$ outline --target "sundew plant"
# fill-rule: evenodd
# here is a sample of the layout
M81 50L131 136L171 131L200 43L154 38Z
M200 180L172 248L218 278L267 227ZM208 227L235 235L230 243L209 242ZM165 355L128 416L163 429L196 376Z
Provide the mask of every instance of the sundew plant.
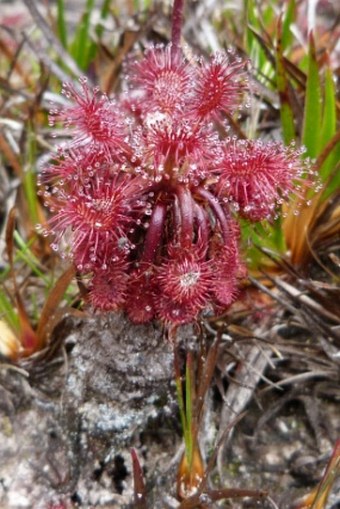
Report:
M301 159L301 150L275 142L239 139L228 135L225 121L244 105L248 87L248 64L233 51L215 53L208 59L198 56L187 59L180 45L180 35L183 0L175 0L171 44L148 47L140 59L127 62L124 69L122 92L110 97L89 86L84 77L78 86L65 82L63 92L69 105L51 111L52 122L62 122L69 131L70 140L58 148L41 172L40 191L52 215L44 234L53 236L52 247L71 259L87 283L89 304L96 310L124 310L134 323L145 323L155 318L170 326L194 321L203 313L219 313L231 305L238 295L239 280L245 276L245 268L239 253L239 219L243 218L253 223L275 217L282 202L288 200L296 185L309 171L307 163Z

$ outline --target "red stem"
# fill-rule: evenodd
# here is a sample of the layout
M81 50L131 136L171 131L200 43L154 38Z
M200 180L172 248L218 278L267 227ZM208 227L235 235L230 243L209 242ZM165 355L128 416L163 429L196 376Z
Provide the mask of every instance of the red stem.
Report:
M191 248L192 244L193 236L193 204L191 194L188 188L186 188L179 186L176 192L178 198L181 217L181 229L180 233L181 239L181 247L187 248Z
M182 21L184 5L184 0L174 0L173 10L172 15L172 26L171 43L172 41L171 53L173 57L177 54L180 48L181 29L182 25Z
M150 224L146 235L143 254L141 258L141 262L146 263L151 263L154 261L157 250L161 239L163 228L164 223L166 215L166 204L159 202L154 207L150 221Z
M226 213L221 206L219 202L214 195L213 195L208 191L201 188L197 190L198 194L208 202L216 217L219 222L222 232L223 239L225 244L230 240L230 231L228 223L228 219Z
M207 215L204 209L198 203L194 202L194 218L197 223L198 233L197 244L203 246L206 252L208 246L209 238L209 232Z

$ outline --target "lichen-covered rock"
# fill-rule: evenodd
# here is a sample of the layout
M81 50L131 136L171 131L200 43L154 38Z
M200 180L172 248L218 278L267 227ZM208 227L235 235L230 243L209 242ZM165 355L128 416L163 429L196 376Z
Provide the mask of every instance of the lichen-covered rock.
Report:
M135 326L122 316L112 315L108 319L94 318L83 323L68 339L68 343L74 340L74 346L70 355L68 373L63 394L63 404L62 419L67 430L70 455L71 477L79 480L77 491L83 501L82 491L88 492L89 481L95 475L100 479L113 469L115 482L111 483L110 492L124 491L122 482L127 475L125 463L127 455L123 453L133 444L133 436L137 437L145 428L149 420L158 416L169 397L169 392L172 375L172 349L170 344L165 341L161 330L155 326Z
M59 353L60 362L32 361L25 365L28 375L12 367L3 367L0 386L8 401L1 405L0 426L0 505L2 509L41 508L63 507L68 508L78 503L83 507L126 507L132 499L129 448L138 443L138 438L149 422L171 407L172 347L164 338L161 330L156 325L140 326L133 325L120 314L103 317L94 317L81 320L68 319L58 329L58 336L63 335L67 355L63 362Z

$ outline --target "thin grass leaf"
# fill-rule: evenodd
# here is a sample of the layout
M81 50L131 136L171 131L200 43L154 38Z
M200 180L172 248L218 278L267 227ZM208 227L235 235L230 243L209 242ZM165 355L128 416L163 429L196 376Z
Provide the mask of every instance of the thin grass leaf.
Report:
M63 47L67 50L67 28L65 11L64 0L57 0L57 31L59 39Z
M272 45L272 39L271 35L267 32L266 28L271 24L276 15L269 4L264 10L260 11L258 3L256 0L246 0L246 6L247 26L251 29L253 33L257 32L262 34L262 38L265 40L266 46L271 47ZM252 36L251 38L251 42L254 43ZM251 50L251 46L249 46L248 50ZM245 34L248 36L251 34Z
M324 92L323 117L322 120L320 142L322 150L327 145L334 136L336 132L337 113L335 84L333 78L333 74L329 65L325 69ZM322 180L325 181L334 168L337 161L336 159L337 153L333 148L331 152L320 167L319 174Z
M31 248L31 247L36 239L33 237L27 242L22 238L17 230L14 230L13 235L13 239L15 240L15 244L17 248L15 252L14 261L14 265L21 260L31 269L33 274L42 279L49 289L53 283L53 279L46 276L42 265L40 260L36 257ZM10 265L6 265L1 273L1 280L6 282L6 278L10 275L11 270Z
M37 337L30 323L29 318L21 297L17 283L14 264L14 236L16 216L16 209L12 208L9 212L5 235L6 245L6 250L9 261L11 278L13 283L16 307L17 307L18 313L20 336L20 341L27 355L33 352L37 343Z
M330 195L327 198L322 204L322 208L319 212L317 228L314 234L315 239L313 239L313 243L321 245L333 238L334 239L338 238L340 229L340 211L339 194L338 192L339 186L333 186L332 181L327 187L328 192L328 187L335 187L334 192ZM339 182L340 163L334 171L334 179Z
M261 34L253 27L249 25L248 27L248 31L254 36L254 41L257 41L259 45L265 56L265 60L273 65L275 64L275 60L271 50L272 48L272 42L271 40L269 44L263 37L262 34Z
M320 205L322 201L322 190L315 194L314 194L309 206L300 205L297 216L294 208L299 205L293 204L287 214L282 223L288 249L290 250L292 263L299 266L306 262L310 255L307 239L311 230L316 222L320 209Z
M30 169L24 173L23 183L23 187L25 195L28 208L29 217L31 222L32 227L39 222L38 202L37 198L36 185L36 177L34 172Z
M186 451L187 458L189 465L190 469L192 465L193 455L193 444L194 440L193 433L193 413L194 387L194 381L193 364L192 355L188 351L186 363L185 388L186 390L185 394L186 400L186 404L185 408L187 428L188 432L187 436Z
M340 187L340 177L339 164L340 156L339 152L340 146L340 129L327 144L322 151L318 157L316 161L314 166L317 173L322 173L324 166L331 158L332 164L328 172L327 177L325 181L325 188L323 194L323 198L324 200L328 198L334 192Z
M311 509L324 509L333 484L336 478L340 473L340 440L337 440L332 456L329 462L322 480L317 491L317 493Z
M185 384L185 420L186 424L185 447L185 451L179 464L177 476L177 491L179 499L187 498L189 494L196 490L204 475L204 466L198 440L198 428L199 424L197 411L196 386L195 374L192 353L188 352L186 361Z
M55 322L54 317L55 311L62 300L75 274L75 270L73 266L70 266L58 279L50 293L42 309L36 333L37 341L36 349L38 350L44 347L48 338L48 334L53 328Z
M90 33L90 21L92 12L95 4L94 0L87 0L86 6L81 18L80 22L73 41L72 46L71 52L80 69L86 70L88 63L88 53L89 51L91 38Z
M143 11L147 11L151 8L152 4L152 0L142 0L142 6L141 10ZM136 0L137 2L138 4L138 0Z
M245 31L245 38L244 45L246 52L250 57L256 69L261 69L261 60L263 60L263 55L261 55L261 48L258 43L254 34L254 30L258 29L258 19L256 15L256 6L254 0L246 0L244 10L246 14L245 24L247 28Z
M19 333L20 327L19 319L17 313L16 313L12 303L8 298L2 289L0 292L0 318L4 320L9 326L14 333Z
M331 457L319 486L310 493L299 500L297 504L293 504L295 509L325 509L330 492L335 480L340 474L340 440L337 440Z
M312 255L311 246L319 244L337 235L339 230L339 217L340 211L337 196L338 192L339 174L339 169L340 165L338 165L328 179L326 187L314 194L308 204L301 204L298 215L295 215L293 207L289 209L286 216L283 220L283 228L287 246L291 253L291 260L293 264L302 265L308 261ZM314 167L317 168L319 157ZM329 193L329 189L333 189L333 193ZM338 134L340 140L340 131Z
M200 506L200 502L202 502L202 495L209 493L209 488L207 488L209 477L211 473L216 462L217 455L219 450L230 431L244 416L247 413L245 412L235 417L232 421L223 432L212 454L204 471L204 473L201 477L201 481L195 490L193 495L188 497L183 500L178 507L178 509L195 509ZM255 490L248 496L266 496L266 493L261 491L261 492ZM234 491L233 489L233 494L237 494L240 491L237 489ZM217 499L225 498L227 497L220 497Z
M110 11L110 7L111 1L109 0L104 0L101 10L99 23L97 25L95 30L96 36L99 42L104 31L104 27L101 21L106 19ZM87 67L94 60L98 49L98 42L96 41L91 40L90 43L87 56Z
M187 443L188 428L185 409L183 390L179 364L178 352L175 346L174 353L174 362L175 380L177 396L177 400L178 402L181 422L183 433L185 444Z
M40 207L38 199L36 177L35 167L37 151L36 146L36 137L32 128L29 124L27 127L28 133L27 160L22 179L22 183L27 205L28 209L28 214L32 229L34 229L36 224L40 223L40 213L39 211Z
M307 78L303 125L302 136L302 144L307 148L306 155L314 159L319 153L321 141L321 132L320 128L322 116L321 105L322 96L319 72L319 66L316 57L315 41L312 33L311 32L309 39L308 68Z
M244 8L244 13L245 13L243 22L246 28L247 29L243 31L243 45L245 52L245 54L249 55L250 58L253 63L254 61L254 66L256 61L258 60L253 60L254 56L254 44L256 44L255 38L253 33L250 27L251 25L250 21L249 10L251 13L251 9L249 7L249 1L245 1L247 8Z
M334 135L336 131L336 115L337 111L336 106L336 92L332 69L328 64L325 70L324 91L324 100L322 120L321 135L321 144L323 148L326 145Z
M242 244L247 257L247 265L250 270L257 271L259 266L265 266L268 271L273 265L268 258L263 256L263 254L259 251L258 246L282 253L286 251L286 246L285 237L282 228L282 219L278 218L272 224L264 223L260 223L256 225L250 224L244 220L241 221L241 226Z
M286 57L284 55L283 60L283 62L287 76L296 83L299 87L300 88L304 90L306 87L307 77L306 75L299 67Z
M289 49L292 43L294 37L292 32L291 27L294 22L296 18L296 0L290 0L286 8L286 11L283 19L282 26L282 35L281 33L282 48L283 52Z
M18 248L16 258L24 261L27 266L31 269L32 273L41 279L49 287L51 283L49 277L47 277L41 269L41 264L39 260L33 253L30 249L30 243L31 242L27 243L23 240L18 231L15 230L13 233L13 237Z
M246 22L247 29L246 34L246 51L254 65L254 69L258 71L258 79L262 82L273 79L275 68L275 61L272 53L274 37L273 29L275 26L276 12L271 3L262 5L255 0L249 0L246 4L246 11L247 15Z

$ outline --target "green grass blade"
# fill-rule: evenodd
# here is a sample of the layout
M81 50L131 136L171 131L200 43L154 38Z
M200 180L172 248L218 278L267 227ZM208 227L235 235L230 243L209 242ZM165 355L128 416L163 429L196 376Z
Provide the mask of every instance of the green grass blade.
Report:
M59 39L64 48L67 49L67 31L66 20L65 15L64 0L57 0L57 31Z
M134 8L136 12L142 11L146 11L150 9L152 5L152 0L134 0Z
M323 148L326 145L334 135L336 131L336 93L332 70L328 66L325 71L325 85L324 102L323 117L321 133L321 144Z
M39 221L36 185L36 176L32 170L28 169L24 174L23 185L29 211L29 216L33 225L37 224Z
M25 162L22 184L28 208L29 217L33 228L39 221L39 206L37 190L36 175L35 170L37 149L36 151L36 136L29 122L27 126L28 136L28 143L27 158Z
M258 10L258 6L254 0L246 0L245 7L246 18L245 21L247 28L245 32L245 46L246 50L252 61L255 68L262 72L263 72L263 67L267 65L268 60L263 49L259 43L253 32L263 33L262 27L259 19Z
M246 220L241 220L241 234L243 249L246 254L247 266L251 269L255 269L261 266L265 266L269 261L260 251L257 246L260 246L279 253L285 252L286 248L284 233L282 227L282 221L280 217L271 224L263 222L256 225L249 224Z
M336 442L332 455L317 491L316 497L312 504L311 509L322 509L326 507L326 503L328 499L330 492L335 481L340 475L340 441L339 438Z
M0 290L0 319L5 321L13 331L18 333L20 329L19 319L17 314L10 301L3 290Z
M96 27L95 31L98 39L99 41L101 37L104 29L103 25L101 24L101 20L102 20L106 19L109 13L111 0L104 0L101 10L100 17L100 21ZM89 48L87 54L87 58L86 67L93 61L96 55L98 49L98 45L96 41L91 40Z
M174 360L175 380L178 404L183 434L185 445L186 451L187 449L188 426L187 423L185 407L181 375L180 372L178 353L175 348L174 355Z
M86 6L81 18L78 29L76 32L74 40L72 44L72 55L80 68L85 71L88 60L88 55L89 47L91 43L90 30L90 20L92 11L94 7L94 0L87 0Z
M14 231L14 239L19 249L17 251L17 258L22 260L31 270L34 275L42 279L48 287L51 286L52 282L39 268L40 262L35 256L30 249L28 244L23 240L18 231Z
M186 452L188 463L191 468L193 458L193 454L192 417L193 390L193 373L192 358L189 352L188 355L186 365L186 378L185 382L186 388L186 407L185 409L186 415L187 431Z
M293 39L293 35L291 31L291 27L295 20L296 14L296 0L290 0L287 6L285 14L282 25L282 48L283 52L287 50L291 46Z
M305 103L304 106L304 114L302 136L302 142L307 150L306 155L314 159L319 154L321 141L321 128L320 130L322 116L321 107L321 99L322 97L318 63L316 57L315 43L313 35L311 32L309 42L308 65Z
M324 92L324 97L323 114L321 130L321 148L323 149L334 136L336 132L336 91L331 68L328 66L325 71ZM338 146L334 148L321 167L319 173L323 181L325 181L334 169L336 164L339 159L339 155L337 151Z
M182 427L185 446L186 452L188 449L188 431L185 412L185 408L183 394L181 382L181 380L176 378L176 387L177 397L179 408L180 416Z
M253 3L253 0L245 0L244 3L243 11L244 15L244 23L247 28L244 32L244 46L246 51L248 55L251 55L251 49L253 45L254 40L254 36L249 28L251 12L252 12L251 4Z

